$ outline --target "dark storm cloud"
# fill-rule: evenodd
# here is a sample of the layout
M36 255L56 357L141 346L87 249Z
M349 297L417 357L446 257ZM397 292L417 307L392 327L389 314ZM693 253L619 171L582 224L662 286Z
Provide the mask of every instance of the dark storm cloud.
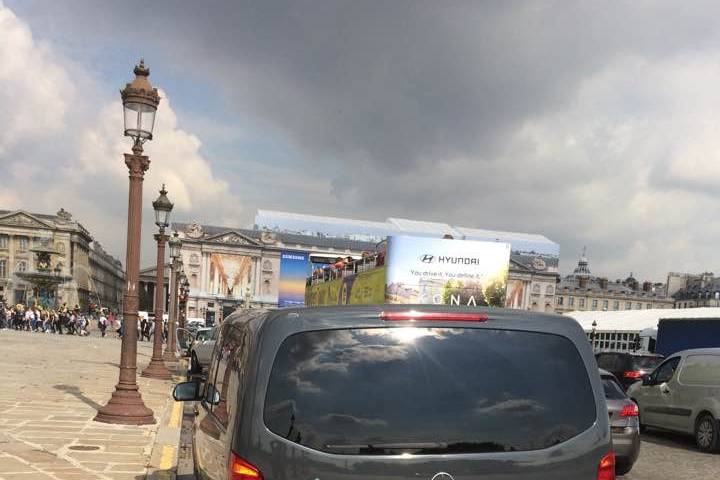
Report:
M657 274L667 265L646 266L653 256L668 256L672 252L652 250L663 246L668 224L648 209L670 199L656 196L655 190L694 191L698 178L678 178L669 172L667 153L678 145L638 144L637 135L658 133L646 125L675 111L656 104L666 101L658 86L685 55L715 56L718 42L716 2L694 2L691 9L674 2L547 2L295 1L71 2L61 7L45 1L13 4L60 37L64 35L61 19L75 19L83 27L68 34L81 43L138 45L174 65L178 72L218 89L234 111L281 135L295 146L302 168L324 168L333 173L334 198L329 198L326 212L373 219L391 215L448 222L470 226L540 232L562 243L565 270L583 244L589 243L596 262L608 268L633 268ZM677 219L691 211L693 201L684 196L667 211ZM649 75L650 66L665 63L658 76ZM287 210L304 210L290 200ZM659 144L673 133L659 135ZM632 264L634 254L644 266ZM712 195L712 183L703 187Z

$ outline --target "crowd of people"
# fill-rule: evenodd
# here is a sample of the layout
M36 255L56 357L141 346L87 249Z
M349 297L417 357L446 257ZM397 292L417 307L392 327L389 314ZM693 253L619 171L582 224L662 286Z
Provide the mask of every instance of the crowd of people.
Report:
M87 336L94 323L104 338L108 329L119 330L116 317L113 312L105 309L100 309L94 312L82 312L78 305L71 308L64 304L57 308L48 308L35 304L31 305L17 304L13 308L0 301L0 329L11 329L32 332Z
M9 306L0 299L0 329L11 329L21 331L85 336L89 335L91 330L97 330L103 338L110 332L115 332L120 339L123 335L123 322L113 311L105 308L92 308L90 312L85 312L77 305L71 308L64 304L57 308L48 308L35 304L31 305L17 304L13 306ZM154 330L154 320L145 316L141 316L138 320L138 341L151 341ZM167 339L167 326L164 321L163 339Z

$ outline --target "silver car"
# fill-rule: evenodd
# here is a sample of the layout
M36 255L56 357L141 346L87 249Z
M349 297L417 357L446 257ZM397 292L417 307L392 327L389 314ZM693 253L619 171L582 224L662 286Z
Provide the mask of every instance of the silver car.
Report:
M627 394L639 405L641 427L652 427L694 435L698 448L705 452L720 452L720 429L718 423L720 416L720 348L686 350L673 354L640 382L632 385Z
M200 373L209 366L210 361L215 345L218 333L218 327L201 328L196 332L194 341L190 349L190 356L189 373Z
M616 474L621 475L627 474L632 468L639 455L640 449L639 412L638 407L625 393L621 385L613 374L601 369L600 373L608 409L613 445L616 457Z

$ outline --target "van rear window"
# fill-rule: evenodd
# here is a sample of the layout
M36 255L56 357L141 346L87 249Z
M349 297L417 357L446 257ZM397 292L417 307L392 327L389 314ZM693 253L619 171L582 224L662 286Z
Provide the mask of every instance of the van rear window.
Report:
M266 395L264 421L272 432L291 441L319 451L348 455L427 454L526 451L545 448L565 441L588 429L596 419L595 400L584 363L572 342L563 336L520 331L467 328L395 328L326 330L300 333L286 339L276 355Z

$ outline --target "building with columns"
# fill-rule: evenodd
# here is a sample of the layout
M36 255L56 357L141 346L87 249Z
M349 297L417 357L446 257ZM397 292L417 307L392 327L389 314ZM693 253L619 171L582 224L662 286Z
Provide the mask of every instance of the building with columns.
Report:
M300 251L327 258L358 256L364 251L371 251L376 247L375 243L275 232L203 225L196 223L173 223L173 228L179 232L182 243L181 251L183 268L190 284L190 293L187 305L187 318L203 318L212 322L219 321L240 306L261 307L277 307L280 276L280 256L283 251Z
M187 308L187 318L201 318L217 322L238 307L277 307L280 281L280 259L283 252L301 252L309 254L311 259L333 259L350 256L359 258L363 252L374 252L379 241L392 234L442 237L451 234L454 238L493 241L511 241L512 245L506 304L510 308L552 312L555 307L556 285L559 279L558 266L559 247L544 237L537 235L467 229L447 225L391 218L395 223L362 221L278 212L260 211L253 229L245 229L176 222L171 226L180 234L183 267L190 283L190 292ZM284 216L292 220L292 224L270 223ZM153 279L147 276L148 284Z
M25 279L25 273L33 273L36 268L36 251L43 248L49 255L49 262L53 272L67 280L58 285L54 300L60 305L64 303L71 307L78 304L85 311L92 303L119 311L124 287L124 273L121 263L106 252L83 225L73 219L69 212L61 209L54 215L31 213L21 210L0 210L0 295L8 304L25 303L36 297L32 283Z

